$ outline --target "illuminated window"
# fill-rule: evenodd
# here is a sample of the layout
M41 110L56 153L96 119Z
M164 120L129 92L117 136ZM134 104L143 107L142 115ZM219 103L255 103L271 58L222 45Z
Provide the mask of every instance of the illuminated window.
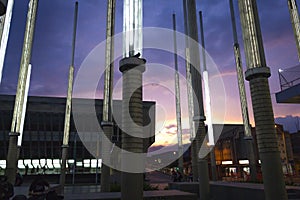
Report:
M6 160L0 160L0 167L2 168L6 168Z
M86 168L88 168L92 165L90 163L92 162L88 159L84 159L86 160L83 160L83 166Z
M231 161L222 161L222 165L230 165L234 163Z
M59 159L53 159L53 164L54 168L61 168L61 164Z
M97 166L97 159L91 159L91 166L92 168L96 168ZM102 159L98 159L98 167L101 167L102 165Z
M249 160L239 160L239 164L249 164Z
M21 169L25 169L25 164L24 166L23 160L18 160L18 168Z

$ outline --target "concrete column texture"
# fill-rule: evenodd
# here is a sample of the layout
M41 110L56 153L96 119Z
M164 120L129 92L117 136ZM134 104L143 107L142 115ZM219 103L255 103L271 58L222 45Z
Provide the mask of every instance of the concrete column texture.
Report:
M101 176L101 192L110 192L110 168L108 165L109 162L110 164L110 159L111 155L110 152L112 147L111 144L110 140L112 136L113 130L113 123L111 122L102 122L101 124L103 131L105 135L103 135L101 140L102 142L101 146L102 148L102 157Z
M250 81L250 86L254 116L256 129L256 133L259 153L261 161L262 170L265 193L266 200L283 200L287 199L287 197L280 156L276 134L274 119L274 117L270 95L268 79L264 73L255 72L251 76L247 76L246 79ZM251 69L246 72L256 71ZM266 71L270 70L265 66Z
M216 165L215 152L215 147L213 147L215 146L211 147L210 155L211 161L211 176L212 174L211 180L213 181L217 181L218 178Z
M143 122L142 89L142 75L145 70L145 66L146 60L136 57L124 57L120 62L120 70L122 73L123 83L122 106L122 151L123 151L121 160L122 164L121 183L121 200L143 199L143 173L127 173L125 168L133 164L129 159L126 159L126 154L135 153L143 153L143 138L138 136L143 134L143 128L142 130ZM136 160L136 163L140 165L144 160Z
M8 182L14 185L16 176L18 159L17 156L18 150L17 143L17 139L19 135L19 133L11 132L9 134L9 145L8 149L7 162L5 174L6 174Z
M198 180L199 175L198 170L198 160L197 162L198 158L197 159L198 152L198 148L196 146L196 142L194 138L191 142L191 158L192 158L191 162L192 166L193 180L195 182L199 181Z
M200 200L210 200L209 178L208 162L206 158L204 157L199 157L199 153L198 153L205 138L206 134L205 125L203 121L201 121L195 124L198 129L197 128L195 140L197 151L197 162L198 166L199 182L199 192Z
M250 176L250 180L254 182L257 180L257 159L255 155L254 148L254 141L251 137L251 139L244 139L246 140L246 144L248 152L247 152L249 160Z
M261 161L265 195L266 200L286 200L287 198L280 156L276 134L272 104L271 99L268 79L271 75L270 70L266 65L263 45L259 21L257 5L255 0L238 0L242 28L247 64L247 70L245 74L246 80L250 82L250 87L255 124L258 148Z
M67 165L66 161L68 156L68 147L70 146L66 145L62 145L62 162L61 167L60 182L61 188L62 186L61 194L64 194L65 176L66 174L66 163Z

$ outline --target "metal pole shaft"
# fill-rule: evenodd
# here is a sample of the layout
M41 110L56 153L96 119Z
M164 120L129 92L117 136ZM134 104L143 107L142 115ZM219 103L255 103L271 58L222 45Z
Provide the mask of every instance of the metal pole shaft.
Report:
M74 60L75 52L76 32L77 28L78 8L78 2L75 3L74 19L72 47L71 62L71 64L69 70L68 83L68 87L66 105L65 114L64 129L64 133L62 149L62 159L61 172L60 179L61 191L62 195L64 193L64 189L66 172L66 168L68 153L69 142L70 126L71 111L72 95L73 86L74 70Z
M193 120L194 113L193 96L192 82L191 73L190 56L188 38L188 27L187 4L187 0L183 0L184 23L185 36L186 50L185 48L186 65L186 69L187 89L188 100L189 120L190 137L191 145L191 151L192 165L193 181L196 181L198 176L197 161L196 162L197 156L197 152L195 152L195 143L193 142L195 138L195 124Z
M74 62L75 52L76 39L77 29L78 13L78 2L76 2L75 5L74 17L73 32L72 47L71 62L71 66L75 67L74 66Z
M206 71L207 69L206 61L205 48L204 32L203 23L203 18L202 11L199 11L199 15L200 27L201 43L202 47L202 51L203 67L203 71Z
M196 138L196 125L193 119L194 117L194 109L195 109L194 105L195 99L194 101L194 96L191 68L192 68L191 61L190 47L189 40L190 35L189 24L187 3L188 1L187 0L183 0L184 20L185 33L186 37L185 36L186 48L186 69L187 85L189 109L189 113L190 133L191 149L192 165L193 181L197 181L199 176L198 171L198 159L197 154L198 156L197 150L195 138Z
M18 159L17 156L17 136L19 135L22 116L22 110L24 102L24 98L29 64L31 57L31 53L34 34L37 8L38 4L38 0L30 0L28 12L27 17L26 28L25 32L24 39L20 69L16 97L15 101L13 117L11 131L9 140L9 146L7 158L7 167L5 172L9 182L14 184L16 174L17 164Z
M233 1L231 0L228 2L230 3L230 7L232 26L234 42L234 52L236 67L238 83L240 98L243 122L245 134L245 138L246 140L249 158L250 176L252 181L256 180L257 173L256 164L256 159L254 153L254 144L252 138L248 112L247 100L244 81L242 62L239 44L238 41L236 26L235 15L233 3Z
M196 135L195 139L196 147L197 151L199 151L202 144L206 135L204 120L205 121L203 102L202 84L201 81L202 80L200 72L200 57L198 41L198 30L197 26L196 5L195 0L190 0L185 3L187 3L188 23L189 23L188 27L189 31L188 31L190 39L189 40L190 56L191 60L191 64L192 86L195 93L195 98L194 105L197 101L197 106L194 106L194 121L196 124ZM208 200L210 197L209 191L209 187L208 166L206 158L195 158L199 161L197 167L199 175L199 180L200 200ZM193 38L194 42L191 40Z
M6 11L6 14L1 17L1 35L0 54L0 83L1 85L3 67L6 51L8 40L10 28L12 13L14 2L14 0L8 0Z
M205 91L205 95L206 101L205 100L206 108L207 123L208 129L208 144L210 148L211 171L212 176L212 180L215 181L217 180L216 167L215 154L214 147L215 143L214 140L214 136L212 122L211 103L210 95L210 91L208 78L208 74L206 60L205 46L204 33L202 11L200 11L199 14L200 25L200 29L202 45L202 49L203 69L203 78Z
M103 121L110 121L112 120L111 111L112 91L113 87L113 81L114 67L113 58L114 54L113 41L115 18L115 0L108 0L107 3L107 10L106 41L105 63L105 67L104 88L103 110Z
M242 65L241 55L239 46L237 38L236 24L235 19L234 9L232 0L230 0L230 9L231 13L232 25L234 41L234 53L236 65L237 74L239 90L240 94L240 99L242 111L242 115L244 124L244 128L246 137L252 137L251 132L251 130L249 122L248 110L246 94L245 89L243 72Z
M290 14L291 22L293 27L294 35L296 42L296 44L298 52L298 58L300 62L300 23L298 10L296 1L294 0L288 0L288 6Z
M77 133L74 133L74 140L73 149L73 153L74 163L72 167L73 167L72 174L72 183L74 186L75 182L76 167L77 157Z
M116 0L107 0L107 13L106 36L106 45L105 62L106 64L104 82L103 115L102 123L101 123L104 134L102 138L102 156L101 179L101 192L110 192L110 167L107 165L110 161L110 156L111 142L109 142L113 134L113 126L111 110L112 106L113 79L114 71L114 64L113 60L114 54L114 40L113 35L114 37L115 17L115 8Z
M286 200L287 198L280 156L276 134L273 111L268 80L271 74L269 69L266 64L263 45L256 2L255 0L238 0L240 14L242 27L243 37L246 54L247 68L248 68L245 74L247 79L250 83L250 88L251 92L253 109L258 147L261 161L265 196L266 200Z
M181 113L180 95L179 76L178 69L177 50L177 46L176 27L176 17L174 13L173 15L173 25L174 35L174 48L175 74L175 91L176 111L176 115L177 127L178 147L178 166L181 173L183 173L183 151L182 132Z

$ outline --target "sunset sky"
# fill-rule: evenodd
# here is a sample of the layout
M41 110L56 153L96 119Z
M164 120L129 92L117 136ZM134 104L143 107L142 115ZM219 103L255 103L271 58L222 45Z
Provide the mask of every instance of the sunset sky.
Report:
M71 46L73 22L74 0L40 0L39 4L32 56L32 75L29 96L66 96L67 90L68 72L71 56ZM280 122L285 122L285 128L291 132L295 131L294 117L300 116L300 106L295 104L277 104L275 100L275 93L280 90L278 75L278 68L285 69L299 64L295 42L286 1L263 0L265 1L257 1L267 64L271 69L272 76L269 80L275 118L281 118ZM223 112L224 117L223 121L219 118L214 120L214 123L242 123L235 66L233 52L233 41L228 0L196 0L198 11L202 10L204 22L206 49L220 72L226 93L224 110L213 109L214 115L219 116L218 112ZM174 86L174 56L170 53L146 48L142 56L147 59L149 71L144 74L146 80L157 80L157 84L149 84L144 86L144 100L157 101L157 132L156 145L176 143L176 128ZM78 70L91 51L99 44L105 40L106 10L106 0L79 0L78 32L77 37L75 61L75 77ZM0 94L15 94L16 90L27 11L28 0L16 0L14 7L11 30L0 89ZM172 29L172 14L176 13L178 31L184 33L182 0L144 0L144 27L155 27ZM184 60L179 58L179 66L181 74L181 91L184 137L188 140L188 115L187 111ZM122 33L123 1L117 0L116 17L116 34ZM120 80L121 75L118 69L118 62L120 58L116 58L115 71L115 79L116 89L113 97L121 99ZM95 97L102 98L103 79L100 79L99 86L96 94L88 90L77 97L91 98ZM244 58L243 46L238 12L237 1L234 0L238 29L239 40ZM246 83L249 111L252 127L254 123L248 81ZM99 55L99 62L104 60L104 55ZM244 70L246 69L245 62L243 58ZM178 50L184 52L183 48Z

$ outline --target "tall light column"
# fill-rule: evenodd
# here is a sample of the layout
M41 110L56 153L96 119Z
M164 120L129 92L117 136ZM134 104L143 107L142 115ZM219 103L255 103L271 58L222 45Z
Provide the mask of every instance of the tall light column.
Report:
M21 121L23 114L23 107L25 100L25 94L26 86L28 71L29 64L31 57L31 53L35 27L37 9L38 5L38 0L30 0L28 10L26 26L24 37L24 41L23 46L22 55L19 74L17 90L15 101L13 116L12 122L11 131L9 135L9 145L7 159L7 164L5 173L10 183L14 184L16 175L17 165L18 160L17 151L17 137L19 136L21 128Z
M138 53L142 54L142 48L143 44L142 35L142 30L143 22L142 24L143 10L143 4L142 6L143 1L141 0L124 0L123 25L123 56L126 57L132 56Z
M142 0L124 0L124 19L123 36L124 34L123 43L123 59L121 59L119 64L120 66L119 70L122 72L123 85L122 98L122 152L121 163L122 167L121 182L121 200L143 199L143 173L134 173L126 172L126 168L131 165L132 160L126 157L132 153L136 153L138 154L143 153L143 140L142 136L143 132L143 111L142 100L143 96L142 91L143 76L142 75L145 70L145 66L146 60L138 57L142 54ZM143 160L135 160L136 164L143 166Z
M210 91L208 74L206 60L205 46L204 33L203 22L202 11L200 11L199 14L200 25L200 29L202 45L202 49L203 69L203 80L205 92L205 100L207 121L207 125L208 129L207 128L208 136L208 145L210 149L211 168L212 180L215 181L217 180L216 166L215 155L214 147L215 145L213 127L212 121L211 104Z
M65 178L66 172L66 162L68 155L69 140L70 130L71 107L72 101L73 80L74 76L74 61L75 51L76 33L77 27L78 7L78 2L75 3L74 20L73 32L72 49L71 64L69 69L68 84L68 88L65 113L64 129L64 133L62 149L62 160L61 169L60 180L60 184L62 188L61 192L64 193Z
M297 5L296 0L288 0L288 5L291 21L293 27L294 35L298 52L298 58L300 62L300 23L298 9Z
M254 153L254 144L252 138L251 131L251 127L249 121L248 111L247 100L245 89L243 71L240 49L237 37L236 25L235 18L235 14L232 0L230 0L230 8L232 25L234 42L234 52L236 67L239 90L242 114L244 129L245 134L245 138L247 145L249 159L250 175L251 181L255 181L256 179L257 174L256 163L257 162Z
M8 39L10 28L12 13L13 8L14 0L8 0L7 4L6 13L5 15L1 16L1 33L0 39L1 37L0 50L0 83L1 85L3 67L6 51Z
M188 28L187 1L183 0L184 23L185 37L186 50L185 54L186 64L186 69L187 89L188 100L189 120L190 135L191 147L191 160L193 177L193 181L197 181L198 177L197 156L197 150L195 146L195 142L193 142L195 138L196 133L195 132L195 124L193 120L194 112L193 91L192 85L190 57L189 45L188 40L189 31Z
M242 28L244 45L246 54L247 70L245 74L246 78L250 83L250 86L256 131L257 140L261 163L263 176L265 196L266 200L286 200L287 198L280 157L276 135L273 110L272 105L268 80L271 74L269 69L266 64L260 26L256 2L255 0L238 0Z
M178 167L181 173L183 172L183 152L182 133L181 113L180 96L180 91L179 78L178 67L177 50L177 46L176 27L176 17L174 13L173 15L173 26L174 34L173 32L174 38L174 54L175 74L175 91L176 111L176 115L177 127L178 147L178 156L179 154L178 161Z
M194 119L196 130L195 129L196 135L194 141L197 152L197 158L193 157L193 158L198 160L197 166L199 177L195 177L199 180L199 184L200 198L202 200L206 200L210 199L209 188L208 164L206 159L201 157L200 159L198 156L198 152L205 138L206 134L205 126L204 122L206 119L204 113L203 101L202 86L202 81L200 71L200 57L198 41L197 14L196 16L196 5L195 0L184 0L185 4L186 2L188 25L188 35L190 38L188 42L189 44L190 52L192 84L193 90L195 92L195 96L193 101L194 103ZM193 40L197 42L193 42Z
M101 179L101 192L110 192L110 169L107 165L110 161L111 142L109 142L113 134L113 124L111 111L112 103L113 82L114 68L113 58L114 52L114 40L113 40L115 21L115 8L116 0L108 0L107 3L106 41L105 66L104 88L103 109L103 116L101 124L103 131L105 136L102 137L102 156Z
M22 109L22 115L20 123L20 135L18 136L17 147L18 145L18 150L20 150L22 142L22 141L24 130L25 117L26 113L27 104L29 89L30 84L31 74L32 65L30 63L28 67L28 68L26 84L25 88L24 97L24 101ZM19 152L21 151L18 151L17 157L19 157Z

